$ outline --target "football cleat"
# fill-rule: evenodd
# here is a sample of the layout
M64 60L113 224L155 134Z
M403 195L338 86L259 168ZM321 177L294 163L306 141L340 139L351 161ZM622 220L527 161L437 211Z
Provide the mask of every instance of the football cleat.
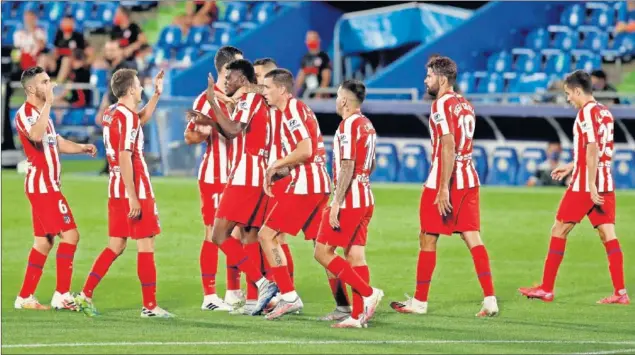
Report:
M214 311L229 311L233 309L232 307L227 304L215 294L210 295L205 295L201 308L202 310L207 311L205 310Z
M256 300L247 300L245 303L241 304L236 308L233 308L229 313L229 314L234 315L247 315L251 316L256 306L257 302Z
M407 300L403 302L391 302L390 307L394 310L400 313L419 314L427 314L428 302L423 302L411 297L407 294L405 294Z
M240 290L227 290L225 295L224 302L226 304L232 308L232 309L237 308L239 308L246 303L245 295L243 291L239 289Z
M264 308L262 313L266 315L267 314L271 313L275 308L282 298L280 293L278 293L268 304L265 308Z
M481 310L476 314L476 317L492 317L496 316L499 312L499 307L498 309L497 301L495 296L487 296L489 297L485 297L484 301L483 301Z
M279 290L276 284L268 280L264 279L264 280L258 289L259 292L257 304L253 310L252 315L257 315L261 314L263 310L269 303L272 299L279 291Z
M276 307L268 314L264 317L268 320L274 320L280 318L286 314L295 313L299 313L303 309L303 304L299 296L294 301L290 302L283 300L285 299L280 299Z
M21 309L42 310L50 310L50 306L43 305L32 295L25 298L18 296L15 301L14 306L15 309Z
M141 315L142 318L174 318L175 316L176 315L172 314L165 310L157 306L153 309L149 309L145 307L142 308Z
M74 298L75 302L79 308L79 310L83 312L86 315L90 317L98 316L99 314L97 310L92 301L92 298L86 297L84 293L83 292L81 293Z
M323 321L341 321L350 317L351 315L350 307L348 312L339 309L339 307L335 307L337 308L328 314L322 317L318 318L318 320Z
M51 307L56 310L61 310L80 311L79 306L75 303L75 299L73 295L69 292L62 294L55 290L51 303Z
M518 291L523 295L530 299L539 299L545 302L552 302L554 298L553 292L548 292L544 290L539 286L535 287L519 288Z
M630 300L628 295L625 293L616 295L615 294L597 301L597 304L619 304L626 305L630 304Z
M368 324L362 324L360 320L361 319L355 319L349 316L340 322L332 324L331 327L334 328L366 328Z
M363 297L364 309L363 313L360 317L361 324L366 324L374 315L378 306L384 295L384 293L381 289L373 288L373 293L368 297Z

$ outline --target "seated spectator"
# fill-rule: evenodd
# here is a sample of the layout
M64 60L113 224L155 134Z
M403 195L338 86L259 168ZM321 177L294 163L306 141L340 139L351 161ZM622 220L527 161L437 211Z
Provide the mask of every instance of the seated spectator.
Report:
M213 22L217 20L218 16L218 9L216 5L216 1L210 0L197 0L195 1L186 1L186 7L187 15L190 19L192 25L197 26L209 25Z
M296 78L295 91L298 96L303 92L307 90L314 90L320 88L329 88L331 80L331 62L327 53L321 50L320 35L315 31L307 31L305 43L307 47L308 51L301 60L301 68ZM325 94L311 94L309 97L326 98L331 95Z
M618 22L615 28L615 32L618 33L624 32L629 33L635 33L635 0L631 0L627 2L628 17L626 22Z
M120 6L117 10L114 17L114 25L111 35L111 39L119 41L119 45L123 50L124 57L129 60L134 60L135 55L142 45L148 43L146 36L138 24L131 22L130 15L130 10Z
M54 41L54 50L42 58L42 65L51 77L55 77L58 83L64 82L72 70L71 65L71 56L76 49L78 49L84 52L84 61L88 64L92 64L94 56L94 51L87 41L82 33L75 30L75 18L69 15L63 18L56 33Z
M570 177L561 181L554 180L551 176L551 173L555 168L564 163L560 161L561 159L562 148L560 142L549 142L547 149L547 160L540 165L537 170L535 175L529 178L526 184L531 187L534 186L566 186Z
M68 76L68 83L75 84L90 84L91 73L90 64L87 62L84 50L77 48L72 52L72 56L69 58L70 62L71 70ZM55 106L64 107L82 108L91 105L92 99L92 90L85 88L80 89L67 89L55 99ZM60 124L63 116L63 112L56 112L56 116Z
M45 50L47 41L47 34L42 28L38 27L38 19L35 13L31 11L24 11L24 28L19 30L14 33L14 46L20 51L20 66L21 70L25 70L28 68L38 65L38 56Z
M608 82L606 73L602 70L594 70L591 74L592 84L594 92L607 93L616 93L617 89L610 84ZM618 97L612 98L599 98L597 101L606 105L615 104L620 104L620 101Z
M187 38L189 31L193 25L193 17L187 14L181 14L183 15L178 15L174 17L173 24L179 27L180 27L182 34L183 38Z

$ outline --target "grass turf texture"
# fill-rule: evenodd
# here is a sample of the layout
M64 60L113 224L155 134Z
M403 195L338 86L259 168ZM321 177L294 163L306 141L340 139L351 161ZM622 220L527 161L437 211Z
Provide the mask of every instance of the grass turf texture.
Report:
M604 248L586 220L572 232L556 287L556 300L550 304L524 299L515 290L540 280L550 229L562 189L483 188L481 198L483 236L489 251L501 313L496 319L475 319L482 296L468 251L458 236L442 238L430 296L430 313L425 316L398 315L387 306L391 300L402 300L404 292L413 292L417 252L419 185L378 185L374 188L377 204L370 230L367 258L371 268L372 284L385 290L386 296L369 328L357 330L333 329L315 318L332 310L333 303L323 269L313 260L311 244L299 237L291 240L297 288L305 304L304 314L272 322L263 319L200 311L201 291L198 261L203 231L200 220L198 189L194 179L158 178L153 180L163 232L157 239L158 303L179 317L171 320L139 319L141 296L136 271L136 246L130 242L129 249L114 264L95 293L95 302L102 316L90 319L79 313L13 310L13 302L23 279L27 254L32 244L32 230L28 202L23 193L23 177L11 172L2 172L2 353L422 353L500 353L635 352L634 306L595 305L596 301L612 292ZM79 291L96 256L106 245L106 177L64 174L63 188L79 227L81 241L75 260L73 291ZM626 261L627 286L635 286L635 220L635 194L631 191L618 191L617 227ZM49 257L37 294L43 303L49 303L55 284L54 250ZM221 253L218 281L219 294L224 295L224 258ZM63 344L82 343L74 346L26 347L22 344Z

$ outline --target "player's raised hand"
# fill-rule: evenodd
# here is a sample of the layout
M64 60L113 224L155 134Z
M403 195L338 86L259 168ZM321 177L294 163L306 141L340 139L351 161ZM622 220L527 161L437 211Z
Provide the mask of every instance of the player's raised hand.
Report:
M154 81L154 88L155 92L154 93L158 95L161 95L163 90L163 80L165 73L163 69L155 76Z
M202 114L202 113L190 109L186 111L186 119L193 122L198 125L208 126L212 125L213 121L207 116Z
M96 156L97 150L96 146L92 144L82 144L82 152L87 154L94 158Z
M329 220L329 224L330 224L332 228L336 230L340 228L339 216L340 206L340 205L336 203L332 203L330 207Z
M590 186L590 192L591 198L595 205L603 205L604 201L604 198L600 195L599 194L597 190L597 187L593 185L594 186Z
M248 91L247 87L243 86L244 87L241 87L236 91L232 97L233 100L237 102L242 96L248 92Z
M228 97L228 96L222 93L215 93L215 94L218 99L226 104L228 104L235 105L237 101L232 97Z
M128 215L128 217L132 219L136 219L140 218L141 214L141 208L139 200L135 197L130 197L129 200L129 207L130 211Z
M55 83L51 83L49 87L49 90L46 91L46 97L45 95L46 102L47 104L52 105L55 99L54 90L54 88L58 85Z
M573 169L573 164L569 163L570 164L561 165L555 168L551 173L552 180L553 179L559 181L563 180L564 178L570 174Z
M206 92L208 100L214 98L216 94L214 89L215 87L215 81L213 75L210 73L208 73L208 84Z
M449 189L447 188L440 188L436 198L434 202L438 207L438 209L441 215L446 216L452 213L452 207L450 202Z

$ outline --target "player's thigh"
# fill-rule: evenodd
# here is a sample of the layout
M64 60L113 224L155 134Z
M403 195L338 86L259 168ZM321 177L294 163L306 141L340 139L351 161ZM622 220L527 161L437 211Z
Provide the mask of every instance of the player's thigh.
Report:
M243 230L243 236L242 240L243 244L247 244L256 243L259 241L259 229L254 227L244 227Z
M120 255L123 253L127 246L127 238L115 237L110 237L109 240L108 244L108 248L112 250L116 255Z
M135 239L137 246L138 253L139 252L148 253L156 251L155 250L155 237L151 236L152 237L147 237L143 238Z
M616 193L612 192L600 194L604 199L604 203L601 205L594 205L588 215L590 221L594 228L598 228L600 225L608 224L615 225L615 213L616 207L615 194Z
M324 209L326 208L328 202L329 196L325 194L320 197L316 197L317 202L316 206L305 224L302 229L305 236L305 240L316 240L319 232L320 227Z
M453 215L444 216L439 213L438 206L433 203L436 198L437 190L427 188L423 191L420 203L420 230L425 233L432 234L441 234L450 235L452 234L454 225L453 220Z
M606 243L617 238L615 230L615 225L610 223L606 223L604 224L600 224L597 228L598 233L602 242Z
M59 192L50 192L45 194L31 194L28 196L31 203L34 222L34 231L38 236L57 235L62 232L77 229L72 212L65 197Z
M201 205L201 214L205 225L212 225L220 202L225 185L221 184L208 184L199 182L199 189Z
M116 199L115 197L108 200L108 236L116 238L126 238L130 236L130 221L128 216L129 212L129 203L127 199L123 198Z
M295 236L305 225L318 207L322 200L324 195L314 195L316 194L306 195L284 194L276 198L276 202L270 213L267 217L264 224L273 230Z
M359 245L351 245L345 249L344 254L347 260L353 267L362 266L366 265L365 252L365 246Z
M144 199L140 200L141 208L141 214L139 218L135 219L129 219L130 229L130 237L134 240L157 236L161 232L160 226L158 212L154 199Z
M367 236L367 224L364 228L364 221L368 212L366 208L346 208L340 209L340 213L339 220L340 224L339 228L335 229L331 227L329 220L330 206L323 211L323 215L318 235L317 242L326 245L337 247L347 248L351 245L365 245Z
M556 220L565 224L575 224L580 223L583 218L591 211L594 205L589 193L583 192L575 192L567 189L560 202L556 216Z
M211 225L207 225L207 223L204 227L205 233L204 240L207 241L211 242L212 240L212 234L213 226Z
M469 232L480 231L480 214L479 187L452 191L451 201L454 208L453 214L454 216L454 233L460 233Z

